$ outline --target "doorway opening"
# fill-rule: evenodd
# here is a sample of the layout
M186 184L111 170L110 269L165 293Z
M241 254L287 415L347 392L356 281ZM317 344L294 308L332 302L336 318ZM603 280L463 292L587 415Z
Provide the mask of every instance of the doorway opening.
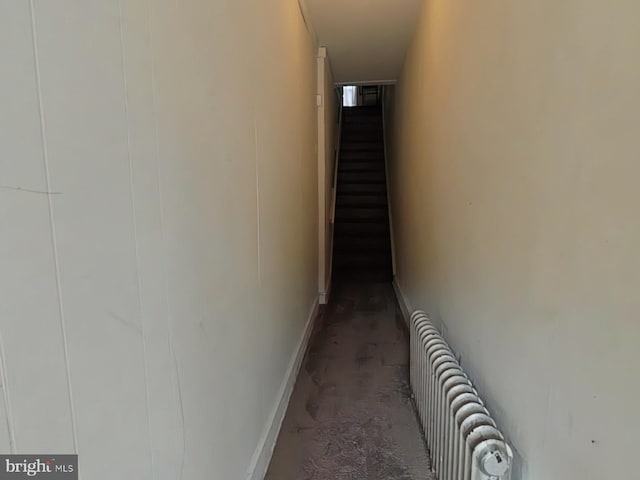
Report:
M349 85L342 86L342 106L345 107L370 106L379 106L381 101L382 87L375 85L363 85L359 86Z
M343 86L343 96L342 94L343 102L343 107L354 107L358 105L357 98L357 86Z

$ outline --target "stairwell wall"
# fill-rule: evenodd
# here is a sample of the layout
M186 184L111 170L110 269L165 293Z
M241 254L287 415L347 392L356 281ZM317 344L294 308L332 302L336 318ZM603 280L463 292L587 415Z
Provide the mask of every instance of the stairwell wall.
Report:
M317 75L318 115L318 162L319 240L319 279L318 289L320 293L320 302L324 304L328 303L331 287L333 236L332 210L333 198L334 175L336 156L336 147L338 124L338 108L330 59L326 47L321 47L318 52Z
M636 27L640 9L638 2L581 0L525 2L493 1L487 2L434 0L426 2L396 90L391 181L396 253L397 283L411 308L424 308L442 329L519 455L513 480L591 480L637 477L635 436L640 427L637 406L640 401L640 384L637 380L640 296L640 224L638 220L640 159L638 120L640 105L640 30Z
M239 479L253 475L254 457L269 449L267 433L277 429L278 413L317 298L318 251L315 76L317 42L305 25L296 1L100 0L89 2L61 0L54 2L0 2L0 351L2 391L0 398L0 452L20 453L80 453L80 479Z

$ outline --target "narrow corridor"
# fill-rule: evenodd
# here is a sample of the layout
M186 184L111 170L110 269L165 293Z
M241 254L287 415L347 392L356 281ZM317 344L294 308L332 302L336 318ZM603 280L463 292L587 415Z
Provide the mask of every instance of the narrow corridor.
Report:
M340 282L335 285L330 304L320 314L284 420L266 480L431 480L429 461L411 399L408 375L408 335L391 285L387 283L354 283Z

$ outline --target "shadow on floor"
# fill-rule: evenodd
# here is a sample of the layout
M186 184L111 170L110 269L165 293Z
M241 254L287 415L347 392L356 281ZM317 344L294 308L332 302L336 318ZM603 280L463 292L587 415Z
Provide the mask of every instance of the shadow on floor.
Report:
M392 287L387 283L341 283L334 286L331 301L317 319L309 348L294 390L265 480L432 480L428 456L410 397L408 373L408 337Z

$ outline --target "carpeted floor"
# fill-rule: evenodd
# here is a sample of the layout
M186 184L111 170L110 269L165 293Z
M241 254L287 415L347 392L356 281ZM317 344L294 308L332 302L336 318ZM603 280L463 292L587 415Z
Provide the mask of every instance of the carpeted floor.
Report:
M429 459L411 401L408 374L408 336L391 285L387 283L342 283L334 286L330 305L325 308L316 324L309 348L293 393L267 475L265 480L432 480Z

